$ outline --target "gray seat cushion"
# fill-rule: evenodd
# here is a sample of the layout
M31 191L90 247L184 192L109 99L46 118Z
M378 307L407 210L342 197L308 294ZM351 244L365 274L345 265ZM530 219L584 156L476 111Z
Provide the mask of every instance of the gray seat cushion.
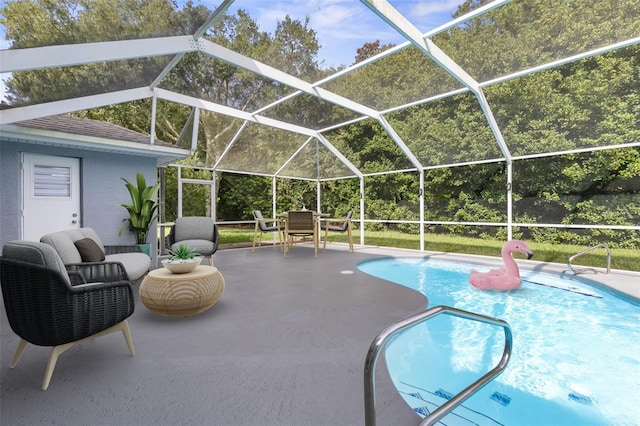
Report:
M104 246L95 231L91 228L78 228L51 233L41 237L40 241L53 247L62 259L65 264L80 263L82 262L82 258L75 244L76 241L88 238L92 239L104 253Z
M49 245L54 248L65 265L72 264L83 263L82 257L75 242L88 238L94 241L102 252L106 252L103 244L95 231L91 228L86 227L55 232L42 237L41 242ZM135 281L139 279L147 273L151 264L151 260L149 256L140 252L129 252L116 254L106 255L104 259L107 262L119 262L123 264L125 270L131 281Z
M192 239L188 240L183 240L175 243L171 246L170 250L175 251L181 245L185 245L190 250L202 255L209 255L213 254L214 250L214 244L212 241L200 239Z
M72 238L68 233L62 231L49 234L43 236L40 241L47 244L55 249L64 263L64 264L81 263L82 259L80 254Z
M128 253L122 253L106 255L105 260L107 262L121 262L130 280L135 281L141 278L149 271L151 260L149 256L141 252L132 252Z

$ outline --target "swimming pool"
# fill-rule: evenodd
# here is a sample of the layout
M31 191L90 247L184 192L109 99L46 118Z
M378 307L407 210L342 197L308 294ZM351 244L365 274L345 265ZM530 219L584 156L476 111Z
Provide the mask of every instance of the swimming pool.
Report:
M523 284L519 289L507 292L477 290L468 283L470 269L488 270L479 265L411 258L387 258L360 263L358 267L361 271L414 289L426 295L430 306L445 305L506 320L510 325L513 335L513 357L504 372L442 420L442 424L453 425L477 424L482 425L639 425L640 418L640 306L593 285L586 280L521 269ZM423 417L492 368L502 355L504 336L500 328L447 316L438 316L403 333L389 344L385 353L388 369L395 386L409 405Z

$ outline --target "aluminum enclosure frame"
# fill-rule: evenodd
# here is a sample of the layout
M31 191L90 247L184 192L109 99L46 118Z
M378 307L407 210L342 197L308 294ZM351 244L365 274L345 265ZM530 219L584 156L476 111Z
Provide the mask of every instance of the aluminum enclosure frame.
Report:
M381 126L419 174L420 229L420 248L424 250L424 225L431 223L424 220L424 171L437 167L449 167L456 164L444 164L437 166L424 166L383 115L390 112L469 91L474 94L491 130L502 157L480 162L504 162L507 167L507 227L510 239L514 224L512 220L512 161L524 157L512 156L483 91L484 87L600 54L640 43L640 36L500 77L490 81L478 82L436 45L430 38L465 21L510 3L510 0L496 0L427 33L422 33L385 0L359 0L386 24L404 37L406 42L315 83L309 83L255 60L207 40L202 37L210 26L233 4L233 0L224 0L200 29L192 35L41 47L0 51L0 73L6 73L87 64L97 62L170 55L176 55L149 86L130 89L9 109L0 110L0 127L24 120L102 107L119 103L148 99L152 100L152 112L149 144L153 146L155 135L156 105L158 99L191 107L195 117L190 151L195 152L198 124L197 118L203 110L243 120L243 124L211 170L222 172L221 163L248 123L263 125L306 136L306 141L299 150L312 140L318 141L325 147L361 181L361 212L364 217L364 174L333 146L323 133L365 119L372 119ZM464 88L384 110L376 110L324 89L323 84L400 51L409 46L414 46L455 79L463 84ZM293 88L295 92L252 113L163 89L157 86L188 52L197 52L226 62ZM358 118L317 130L266 117L262 113L299 94L306 94L357 113ZM543 153L525 157L531 158L624 147L614 146L572 150L561 153ZM275 181L296 155L297 150L272 176ZM639 141L623 145L627 147L640 146ZM319 190L322 179L317 179ZM318 192L318 206L321 198Z

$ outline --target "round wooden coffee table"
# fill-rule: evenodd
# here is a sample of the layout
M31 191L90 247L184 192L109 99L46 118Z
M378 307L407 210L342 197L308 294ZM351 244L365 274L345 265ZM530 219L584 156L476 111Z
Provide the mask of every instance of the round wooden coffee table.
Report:
M214 305L220 298L224 291L225 283L224 278L216 267L201 265L191 272L182 274L175 274L164 268L160 268L150 271L141 283L139 291L141 301L149 309L161 315L172 317L185 317L205 311Z

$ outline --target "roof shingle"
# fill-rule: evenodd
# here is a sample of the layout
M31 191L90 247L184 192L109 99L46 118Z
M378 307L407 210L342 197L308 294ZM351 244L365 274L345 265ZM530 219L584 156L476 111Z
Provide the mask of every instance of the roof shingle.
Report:
M84 118L62 115L57 115L26 120L14 123L18 126L45 130L56 131L72 134L116 140L146 144L150 144L150 136L120 126L112 123ZM175 145L156 139L155 138L154 143L160 146L172 147Z

